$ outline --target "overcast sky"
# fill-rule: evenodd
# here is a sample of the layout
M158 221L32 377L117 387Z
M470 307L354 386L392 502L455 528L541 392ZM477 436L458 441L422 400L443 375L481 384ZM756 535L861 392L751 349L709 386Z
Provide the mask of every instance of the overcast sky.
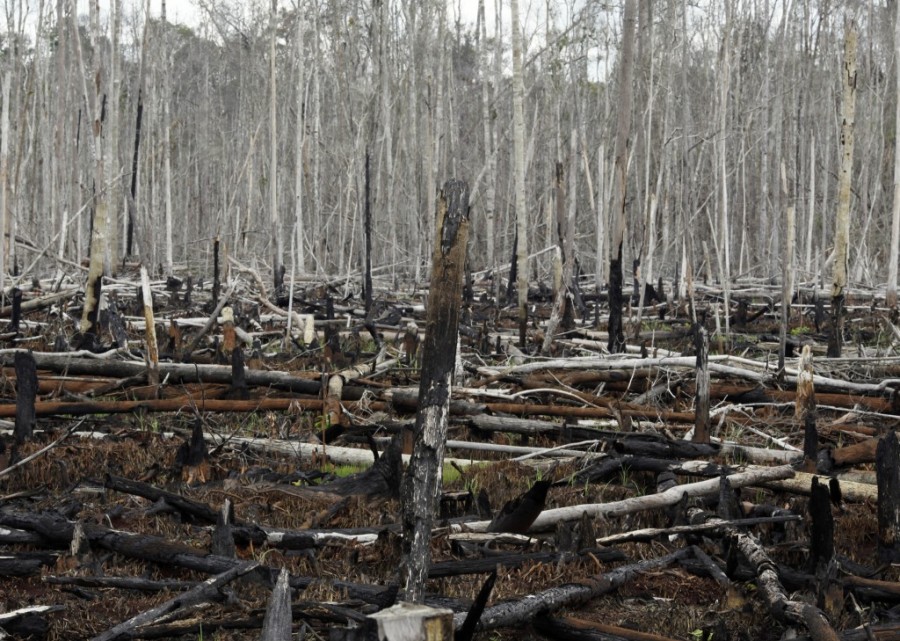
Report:
M167 16L170 21L185 24L194 28L203 20L205 11L201 7L201 3L211 7L223 4L233 7L238 6L252 7L269 5L267 0L167 0ZM545 29L546 19L545 0L520 0L520 12L529 32L540 33ZM454 22L458 14L465 23L475 24L477 14L478 0L447 0L450 22ZM568 23L568 6L572 2L559 0L555 4L556 19L558 26ZM3 0L3 11L0 17L0 27L6 32L8 17L14 8L21 0ZM34 23L40 0L24 0L23 4L29 15L29 22ZM122 0L123 8L126 13L134 14L140 10L144 0ZM493 32L494 14L494 0L485 0L488 33ZM503 0L504 32L509 33L509 0ZM78 14L87 15L89 10L89 0L76 0ZM161 0L150 0L150 8L152 16L160 16ZM55 0L44 0L44 11L55 12ZM100 0L101 13L106 16L111 0ZM294 5L293 0L279 0L279 5L287 8Z

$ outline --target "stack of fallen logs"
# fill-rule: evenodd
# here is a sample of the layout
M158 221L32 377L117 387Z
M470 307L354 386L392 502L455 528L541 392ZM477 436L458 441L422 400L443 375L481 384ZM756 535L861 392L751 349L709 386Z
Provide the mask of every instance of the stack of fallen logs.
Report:
M891 427L895 410L893 382L868 383L809 374L809 359L774 375L769 364L744 358L710 356L708 396L720 402L708 414L714 440L699 443L690 438L698 417L691 407L667 407L661 397L693 398L696 358L658 354L654 357L591 357L533 361L507 366L470 366L470 381L453 389L450 420L480 434L500 432L552 440L556 446L504 446L454 438L446 443L455 466L486 465L500 457L537 461L580 460L575 473L540 485L496 514L467 515L447 521L432 534L449 540L461 558L433 563L428 575L433 578L479 573L490 577L472 604L429 594L428 605L451 608L457 638L531 621L542 634L564 639L579 633L632 638L628 630L554 615L560 608L600 598L646 572L676 564L720 583L724 594L735 589L733 581L753 581L772 618L812 639L856 638L856 631L836 631L845 593L867 601L896 601L900 585L836 553L834 512L850 501L877 501L878 562L896 562L900 553L900 475L896 437ZM326 625L338 630L330 638L367 638L379 624L374 616L404 598L396 583L385 585L294 574L264 560L239 560L235 546L283 550L314 549L343 541L362 547L398 533L398 526L390 523L358 528L293 530L237 518L228 501L217 507L186 497L185 493L110 474L101 482L106 490L143 498L160 511L212 529L208 550L163 537L129 532L81 519L78 506L34 512L25 498L0 496L0 577L41 575L48 584L91 589L178 591L178 595L126 620L111 623L96 639L143 638L203 633L219 627L261 629L263 639L281 638L305 626ZM104 354L0 351L5 376L15 385L16 402L0 404L0 416L12 418L11 464L0 471L0 483L47 456L66 439L98 436L71 423L42 449L23 457L17 450L36 436L37 418L136 412L204 412L308 411L367 440L368 448L210 432L198 419L178 456L187 484L206 484L209 449L251 449L301 460L364 461L372 467L349 477L306 487L284 476L255 483L255 492L280 492L337 509L349 495L397 497L404 457L403 420L396 420L398 435L384 442L369 430L371 412L405 416L416 407L417 393L375 381L413 355L384 345L373 358L347 365L326 377L247 368L240 356L228 366L157 362L153 366L161 384L149 386L148 363L130 359L126 347ZM563 564L588 557L611 568L576 583L554 586L522 598L488 605L498 566L512 568L529 563ZM653 474L657 491L613 501L542 509L549 488L607 482L626 471ZM808 519L807 567L801 572L777 562L753 528L761 523L779 527ZM212 575L208 581L109 577L91 571L101 550L152 564ZM225 617L205 613L197 624L197 607L222 600L232 586L249 582L273 588L267 611ZM62 606L49 602L0 614L1 630L24 636L47 634ZM593 523L651 510L667 513L670 527L596 534ZM809 495L807 512L750 502L739 488L758 487ZM613 546L678 536L667 555L635 562ZM300 600L302 590L324 581L347 596L344 604ZM758 430L754 412L762 410L789 415L783 435ZM530 544L536 537L545 540L543 551L496 554L491 545ZM702 541L720 540L735 558L717 559ZM747 431L755 446L726 439L724 426ZM891 639L897 628L877 622L865 633ZM875 474L842 475L855 465L875 463ZM64 552L20 552L22 546L68 550ZM771 466L725 464L725 459L765 463ZM529 517L516 517L516 510L531 502ZM833 435L856 443L831 447ZM485 448L492 454L482 461L473 455Z

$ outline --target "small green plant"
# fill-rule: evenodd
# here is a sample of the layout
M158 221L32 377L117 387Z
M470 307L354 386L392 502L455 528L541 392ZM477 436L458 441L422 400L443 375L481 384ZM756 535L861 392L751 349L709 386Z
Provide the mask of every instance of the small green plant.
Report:
M801 325L791 329L790 332L791 335L794 336L804 335L813 333L813 330L810 326Z

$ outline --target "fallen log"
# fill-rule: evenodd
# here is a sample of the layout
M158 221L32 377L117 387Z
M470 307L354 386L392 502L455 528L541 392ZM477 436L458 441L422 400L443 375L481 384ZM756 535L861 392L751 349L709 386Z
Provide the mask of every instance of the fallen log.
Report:
M552 528L558 521L573 521L581 518L584 513L591 517L605 517L620 516L648 509L658 509L677 504L684 495L691 496L712 495L718 493L720 482L717 478L688 484L678 485L662 492L606 503L594 503L544 510L531 527L531 531L545 531ZM780 479L791 478L795 472L789 465L775 467L755 469L726 476L732 487L752 486ZM455 524L451 526L452 531L485 531L490 521L477 521L463 524Z
M68 354L46 353L32 353L38 369L73 375L85 375L115 378L128 378L142 375L147 371L144 362L78 357ZM167 379L171 383L179 382L186 383L206 382L228 384L232 384L232 367L226 366L159 362L159 372L161 379ZM256 370L246 370L246 381L249 386L270 387L291 392L316 395L320 393L321 385L319 381L300 377L287 372ZM23 352L27 350L12 349L0 351L0 364L6 367L13 367L16 352Z
M86 522L83 526L84 533L90 544L133 558L170 567L176 567L211 574L221 574L242 563L236 559L209 554L202 550L157 536L137 534L108 528ZM71 542L76 524L57 513L49 512L34 513L8 509L0 511L0 526L7 526L35 532L42 536L46 543L55 547L68 548ZM333 588L345 590L350 597L360 599L370 603L380 604L397 587L354 583L336 579L331 581ZM290 581L291 588L300 589L321 581L317 578L292 575ZM274 585L278 570L261 565L260 571L265 570L265 581L270 585Z
M725 528L743 555L754 568L758 578L757 583L761 594L773 616L778 620L788 624L801 624L806 627L815 641L838 641L838 636L822 611L816 606L789 598L781 583L776 566L756 538L746 532L732 527ZM717 523L723 520L697 508L689 508L688 517L693 522Z
M140 496L154 502L162 500L184 516L201 523L216 524L219 512L207 505L186 498L178 494L155 487L149 484L120 477L108 473L103 486L107 488L119 492Z
M155 621L164 615L207 601L215 597L221 588L232 581L253 571L260 567L260 563L253 561L240 563L229 569L201 583L194 588L184 593L178 595L151 609L141 613L111 628L105 632L94 637L91 641L113 641L121 636L126 632Z
M552 617L540 616L535 619L534 628L544 636L572 641L677 641L673 638L639 631L628 628L570 617Z
M692 548L684 548L665 556L619 567L599 575L588 578L577 584L568 584L551 588L518 600L500 603L485 609L477 626L478 631L486 631L498 628L519 625L529 621L541 613L552 612L564 607L594 599L611 592L637 577L640 573L666 567L692 554ZM459 613L454 616L455 626L461 626L465 619L465 613Z

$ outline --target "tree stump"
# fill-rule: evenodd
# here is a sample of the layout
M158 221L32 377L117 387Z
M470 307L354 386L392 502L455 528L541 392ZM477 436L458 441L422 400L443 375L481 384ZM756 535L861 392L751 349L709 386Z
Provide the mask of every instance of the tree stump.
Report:
M426 329L422 352L422 366L413 452L401 489L404 567L406 600L415 603L423 602L430 560L431 529L440 491L440 483L450 404L450 386L455 364L469 221L468 186L464 181L450 180L443 186L438 205L432 272L426 316Z
M35 404L38 388L37 366L33 354L29 352L16 352L14 358L14 365L16 376L16 409L14 433L15 444L20 445L32 436L35 422Z
M877 509L878 527L878 550L880 561L888 563L900 562L900 468L897 464L900 450L895 431L891 430L880 439L876 451L876 468L878 491Z
M453 637L453 612L448 609L441 609L403 602L377 613L370 615L370 619L376 623L378 631L377 638L386 641L450 641Z

